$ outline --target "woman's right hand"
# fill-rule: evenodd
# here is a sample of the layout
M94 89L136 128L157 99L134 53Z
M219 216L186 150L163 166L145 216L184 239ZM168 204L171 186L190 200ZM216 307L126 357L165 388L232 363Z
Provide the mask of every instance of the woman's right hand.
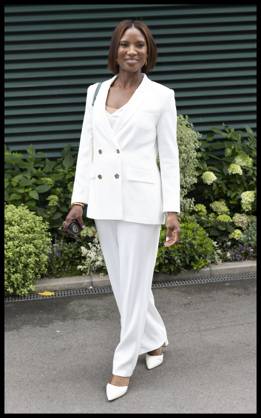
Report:
M72 206L72 207L67 215L65 220L63 224L63 229L66 231L68 227L73 220L77 220L82 228L84 228L83 217L82 219L83 213L83 208L79 205Z

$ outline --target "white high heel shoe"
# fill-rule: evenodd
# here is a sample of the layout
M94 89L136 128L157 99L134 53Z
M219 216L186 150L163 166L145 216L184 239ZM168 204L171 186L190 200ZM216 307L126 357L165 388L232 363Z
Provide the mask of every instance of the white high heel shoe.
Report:
M148 369L152 369L162 364L163 362L164 357L163 353L159 355L149 355L147 352L145 359L146 365ZM168 340L166 340L162 347L162 350L169 345Z
M107 383L106 390L107 399L110 401L114 400L122 396L127 393L128 387L129 386L118 386Z

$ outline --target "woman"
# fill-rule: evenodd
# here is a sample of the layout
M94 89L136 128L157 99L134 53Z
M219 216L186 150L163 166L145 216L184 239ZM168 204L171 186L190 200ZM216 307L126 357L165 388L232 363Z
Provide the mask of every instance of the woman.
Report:
M106 387L107 399L112 400L125 394L139 355L145 353L146 366L150 369L163 363L163 347L167 345L167 333L162 319L155 306L151 288L159 241L161 224L166 224L167 230L165 246L169 247L178 241L180 229L177 214L180 210L180 191L179 158L176 136L177 116L173 90L151 80L146 75L156 63L157 51L152 35L148 27L141 21L124 20L118 24L113 33L109 53L109 69L114 73L113 77L102 83L97 94L97 83L88 87L85 112L77 161L74 185L71 201L72 205L64 224L65 230L73 219L77 219L83 228L83 207L88 204L86 216L94 220L112 288L120 314L121 324L120 340L115 350L113 360L112 377ZM160 171L157 164L157 156L159 156Z

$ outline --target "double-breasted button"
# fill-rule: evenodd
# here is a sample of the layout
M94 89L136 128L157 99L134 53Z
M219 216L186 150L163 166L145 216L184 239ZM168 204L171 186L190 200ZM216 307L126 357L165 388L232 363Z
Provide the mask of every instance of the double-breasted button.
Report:
M102 150L100 149L98 150L99 154L102 154Z
M115 151L118 153L120 153L120 150L118 149Z
M117 173L113 176L115 176L115 178L119 178L119 174Z
M98 176L99 179L102 179L102 175L100 173Z

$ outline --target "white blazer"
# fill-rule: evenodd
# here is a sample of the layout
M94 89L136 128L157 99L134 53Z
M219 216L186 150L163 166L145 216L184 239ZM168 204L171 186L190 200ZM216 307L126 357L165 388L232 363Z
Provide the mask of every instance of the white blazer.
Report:
M121 220L149 224L164 224L166 219L165 212L180 212L180 186L179 155L177 143L177 116L174 91L169 88L151 80L144 74L143 80L122 110L113 131L108 119L105 104L110 86L117 75L103 82L97 96L94 106L92 108L92 102L98 82L88 87L85 111L80 141L71 203L80 202L87 204L87 218ZM156 163L159 155L160 169Z

